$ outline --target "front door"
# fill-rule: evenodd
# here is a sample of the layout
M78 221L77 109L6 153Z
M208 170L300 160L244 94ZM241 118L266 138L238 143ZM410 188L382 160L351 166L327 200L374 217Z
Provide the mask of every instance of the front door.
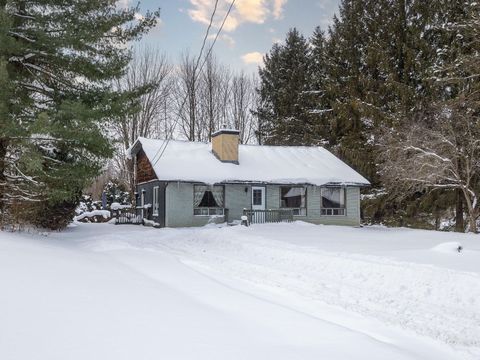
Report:
M254 187L256 186L252 187L252 210L260 210L260 211L254 213L251 221L254 223L264 223L265 221L265 213L261 211L266 209L265 200L265 187Z

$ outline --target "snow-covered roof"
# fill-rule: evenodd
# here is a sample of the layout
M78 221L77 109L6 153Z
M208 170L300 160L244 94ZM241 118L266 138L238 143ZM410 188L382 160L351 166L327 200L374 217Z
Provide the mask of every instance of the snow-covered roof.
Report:
M210 143L170 140L162 156L158 160L158 155L165 146L165 140L141 138L128 150L138 149L140 144L151 163L159 180L170 181L182 181L201 182L209 184L236 182L250 182L284 184L311 184L315 185L336 184L361 186L371 184L366 179L327 150L321 147L239 145L239 164L228 163L219 161L212 152Z

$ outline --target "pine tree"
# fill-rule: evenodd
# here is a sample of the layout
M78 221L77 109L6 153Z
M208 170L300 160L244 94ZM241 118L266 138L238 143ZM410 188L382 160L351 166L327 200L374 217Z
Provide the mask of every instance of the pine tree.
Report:
M121 205L129 205L132 203L130 193L125 185L121 181L114 179L112 179L105 184L104 191L106 198L107 207L109 210L112 203L118 203Z
M3 205L2 214L7 215L7 208L23 203L32 204L34 222L39 225L55 228L65 226L77 203L82 189L102 168L104 159L112 155L112 147L106 131L107 123L116 120L124 110L124 105L138 97L141 90L115 94L110 88L111 81L121 76L130 59L129 42L139 38L156 24L159 12L148 13L140 20L136 20L137 8L118 9L116 0L99 1L95 0L0 0L0 86L3 90L0 97L0 201Z
M326 47L325 91L330 102L330 130L329 145L331 149L345 161L369 178L372 182L376 183L376 172L372 142L371 131L375 123L375 116L378 109L370 95L375 91L373 79L368 76L371 72L372 59L368 57L369 41L371 35L366 26L366 15L371 16L367 11L365 1L359 0L345 0L340 5L339 18L335 17L332 25L329 29L328 41Z
M332 117L331 115L333 110L331 105L334 100L327 88L329 83L328 72L328 62L329 60L326 49L328 41L323 30L317 26L310 40L311 51L309 57L311 71L310 72L311 76L310 80L312 89L311 91L312 113L317 114L316 127L317 137L322 139L321 143L328 146L331 144L330 139L331 132L330 125Z
M457 230L463 230L463 206L474 217L476 200L465 196L464 189L479 187L479 179L472 177L473 183L456 192L439 186L434 194L425 187L409 187L409 193L397 183L384 182L388 166L394 169L394 164L387 165L380 161L385 150L384 139L400 138L415 125L425 121L428 128L436 130L447 129L444 121L455 119L458 124L450 127L456 133L458 150L463 146L461 139L470 139L464 125L471 124L470 133L474 135L478 117L479 72L478 68L479 4L472 0L453 1L447 0L342 0L338 14L326 36L320 29L316 29L307 46L308 69L297 87L291 87L291 74L300 74L304 61L287 62L287 45L275 45L267 56L264 69L260 71L261 83L260 93L262 102L259 111L266 142L287 143L288 136L296 138L294 143L309 144L321 142L372 181L374 188L380 188L384 194L375 211L375 217L390 216L402 224L415 223L420 211L427 211L429 206L437 222L440 213L446 213L456 207ZM294 132L301 123L310 137L303 138ZM451 112L452 117L446 118L444 111ZM409 208L403 214L399 209ZM296 72L292 71L289 66L295 66ZM284 121L284 114L291 122ZM464 164L460 169L471 167ZM390 203L398 198L397 204ZM303 105L294 107L289 104Z
M429 68L428 77L436 95L431 106L439 112L450 111L450 119L454 122L456 146L460 153L468 156L457 156L457 166L462 177L466 179L472 179L463 182L456 192L456 211L457 231L464 231L463 217L464 207L469 221L469 227L471 231L477 232L476 220L480 212L478 205L478 197L480 193L480 162L474 161L473 165L469 165L469 158L478 159L480 147L475 146L480 130L480 44L478 40L480 36L480 3L470 0L457 2L439 1L437 5L438 9L438 16L432 19L432 25L427 34L431 41L435 43L437 50L434 64Z
M260 80L259 94L260 98L260 104L256 111L260 123L261 142L268 144L276 144L295 145L312 144L318 142L318 137L315 130L315 115L312 111L311 88L311 79L309 57L309 45L307 41L296 29L292 29L288 33L284 44L275 44L269 53L265 57L265 66L259 70Z
M447 202L439 205L456 209L456 231L463 231L463 206L467 211L470 230L475 232L478 213L479 176L480 172L478 137L480 133L479 81L480 65L478 58L480 47L477 39L480 34L479 5L473 1L437 1L417 8L423 16L416 15L416 19L422 19L418 40L425 46L417 53L423 68L416 73L422 88L417 94L417 101L410 111L395 114L402 124L385 137L390 139L391 147L386 147L385 178L390 192L406 188L413 192L434 190L445 195L449 193L456 195L439 197ZM449 167L435 163L435 153L448 161ZM399 177L399 171L409 175ZM410 165L414 166L407 170Z

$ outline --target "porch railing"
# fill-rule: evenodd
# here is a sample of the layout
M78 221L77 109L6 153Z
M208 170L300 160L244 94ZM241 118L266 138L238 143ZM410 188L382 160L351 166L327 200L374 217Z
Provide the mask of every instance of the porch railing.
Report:
M260 210L256 210L244 209L243 214L247 217L250 224L272 223L289 222L293 222L294 218L293 214L293 210L289 209L278 209Z
M135 209L122 209L120 210L115 210L114 213L115 221L115 225L130 224L135 225L139 225L143 224L143 217L141 216L141 212Z

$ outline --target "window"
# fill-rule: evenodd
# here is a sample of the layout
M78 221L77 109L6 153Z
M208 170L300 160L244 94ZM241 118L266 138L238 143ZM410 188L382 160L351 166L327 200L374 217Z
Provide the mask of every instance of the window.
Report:
M321 188L321 214L324 216L343 216L346 214L345 209L345 189L340 187L331 187L327 188Z
M158 216L159 214L159 188L158 186L153 188L153 214L154 216Z
M224 215L224 186L219 186L194 185L194 215L199 216L203 216Z
M303 187L289 187L285 186L280 188L280 197L281 201L280 206L282 208L293 209L293 215L300 216L306 216L306 189Z
M263 191L259 189L253 189L252 198L252 204L257 206L261 206L262 204L262 195Z

